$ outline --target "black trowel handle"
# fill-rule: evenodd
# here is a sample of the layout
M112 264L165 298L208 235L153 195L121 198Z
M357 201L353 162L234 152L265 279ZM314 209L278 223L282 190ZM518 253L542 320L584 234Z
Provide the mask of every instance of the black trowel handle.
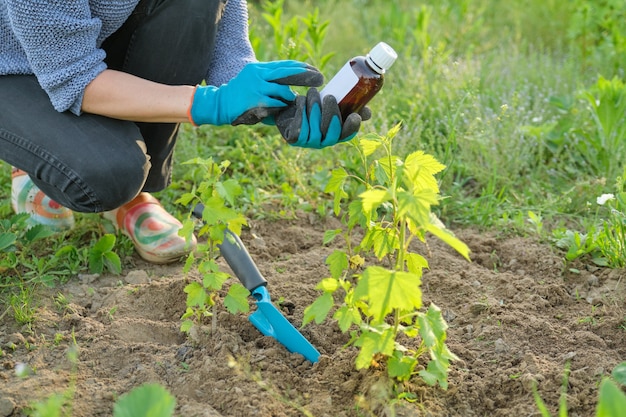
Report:
M268 283L263 277L248 252L243 243L237 235L227 228L224 232L224 238L222 243L218 246L222 255L236 276L246 288L251 292L258 287ZM204 209L204 204L198 203L193 210L193 216L201 220Z
M243 243L237 235L228 229L224 230L224 241L218 246L222 255L234 273L244 286L251 292L258 287L268 284L261 274L253 260L249 254Z

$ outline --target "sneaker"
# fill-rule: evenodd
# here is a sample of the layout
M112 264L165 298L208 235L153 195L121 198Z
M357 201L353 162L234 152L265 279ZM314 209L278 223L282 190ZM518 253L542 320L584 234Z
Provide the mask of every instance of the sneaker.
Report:
M136 198L118 209L103 213L104 217L112 222L117 230L121 231L133 241L136 250L142 258L150 262L162 264L176 261L187 255L195 249L197 242L194 235L191 242L187 243L184 237L179 236L178 233L183 224L165 210L157 199L146 192L139 194Z
M73 212L69 209L63 206L46 196L33 182L26 172L16 168L12 168L12 177L11 203L15 213L26 213L30 214L30 218L26 223L31 227L39 224L48 226L55 231L62 231L71 229L74 225L74 219Z

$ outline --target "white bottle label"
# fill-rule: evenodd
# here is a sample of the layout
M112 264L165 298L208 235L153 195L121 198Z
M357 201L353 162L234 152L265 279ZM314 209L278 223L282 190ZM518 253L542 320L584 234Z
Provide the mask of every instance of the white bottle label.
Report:
M320 94L322 101L325 95L333 95L339 103L353 88L357 84L359 80L357 76L353 71L349 62L347 62L341 69L328 83L322 90Z

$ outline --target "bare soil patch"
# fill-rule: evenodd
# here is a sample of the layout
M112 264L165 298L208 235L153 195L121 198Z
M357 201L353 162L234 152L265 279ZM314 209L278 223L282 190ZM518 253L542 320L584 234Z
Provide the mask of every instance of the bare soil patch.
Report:
M420 401L382 408L389 386L385 383L383 367L354 371L355 348L343 346L350 339L332 322L308 325L301 331L323 355L314 366L257 331L243 315L231 315L220 307L213 332L210 323L189 337L179 332L180 318L185 308L184 286L197 275L183 275L181 265L155 266L134 258L135 267L119 276L80 276L62 287L44 291L32 331L17 327L9 314L0 321L0 346L5 353L0 359L0 417L24 415L22 410L30 402L67 389L73 377L76 381L73 416L110 416L115 398L146 382L160 382L177 398L177 415L186 417L251 416L289 416L344 417L378 415L418 416L539 416L532 395L533 380L554 414L566 363L572 362L568 396L571 417L593 416L599 380L626 357L625 272L577 265L574 273L550 247L527 238L503 237L467 230L456 230L457 235L472 248L471 264L434 238L418 250L431 262L423 280L424 301L437 303L449 324L448 345L461 359L452 365L447 391L415 381L411 384ZM339 225L301 221L257 222L241 236L268 282L273 300L282 304L286 316L298 328L305 308L319 294L313 287L328 274L324 261L333 248L321 246L323 230ZM80 348L78 366L74 371L66 355L73 337ZM18 363L25 363L36 372L25 379L14 374ZM70 307L60 312L53 299L61 291L70 301Z

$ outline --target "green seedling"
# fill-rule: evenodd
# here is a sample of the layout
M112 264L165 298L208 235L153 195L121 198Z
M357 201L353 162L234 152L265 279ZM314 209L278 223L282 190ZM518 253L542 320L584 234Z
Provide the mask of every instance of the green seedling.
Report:
M106 269L115 274L121 273L121 261L118 254L113 251L116 241L115 235L111 234L104 234L89 251L89 268L92 273L102 273L104 269Z
M413 152L403 159L392 154L392 140L401 128L398 124L384 136L370 134L354 141L363 165L363 172L358 175L339 168L333 171L325 191L335 194L334 205L335 214L341 214L343 201L348 195L346 191L350 181L355 181L363 189L355 200L349 203L347 211L342 218L346 231L330 230L325 234L324 242L328 243L338 236L343 236L348 250L335 250L327 259L331 276L322 280L317 287L324 293L313 303L305 309L304 323L324 321L334 307L333 317L343 332L350 332L352 336L350 343L360 349L355 363L356 369L369 368L373 363L386 362L388 375L399 381L406 381L418 374L428 384L447 388L447 371L451 361L457 357L445 345L447 326L438 307L432 303L422 312L421 280L423 268L429 267L427 260L411 248L414 240L425 242L427 233L442 239L469 260L469 251L466 245L452 235L434 215L430 208L439 202L439 190L435 175L445 167L434 158L422 152ZM366 231L360 242L354 246L350 232L360 226ZM428 352L430 359L421 371L415 371L422 356ZM369 254L375 256L381 265L364 265ZM402 334L415 342L403 345L398 340ZM378 150L382 157L373 157Z
M595 417L621 417L626 407L626 396L622 390L626 383L626 362L622 362L613 369L610 376L604 377L600 383L598 395L598 400ZM566 365L560 392L558 417L568 417L567 398L567 391L570 372L570 364L569 361ZM533 386L533 394L537 407L540 412L542 417L552 417L552 416L547 406L539 394L535 383Z
M202 203L204 207L202 214L202 224L197 233L199 239L206 238L208 242L199 244L196 252L202 255L190 254L185 264L184 270L187 274L195 264L202 280L189 283L184 290L187 295L185 312L182 316L181 330L187 332L196 324L202 323L206 317L213 317L214 330L216 325L215 316L212 312L223 286L231 275L221 271L216 261L218 254L217 245L223 240L224 230L228 228L235 233L239 234L246 223L245 217L233 208L242 189L237 182L231 179L223 180L222 176L231 164L227 160L219 164L210 159L195 158L186 163L200 166L204 171L204 178L193 192L183 194L177 202L187 207ZM249 305L247 299L249 293L240 283L233 283L223 301L224 305L230 312L249 311ZM182 235L189 239L195 228L195 221L190 217L183 222Z

